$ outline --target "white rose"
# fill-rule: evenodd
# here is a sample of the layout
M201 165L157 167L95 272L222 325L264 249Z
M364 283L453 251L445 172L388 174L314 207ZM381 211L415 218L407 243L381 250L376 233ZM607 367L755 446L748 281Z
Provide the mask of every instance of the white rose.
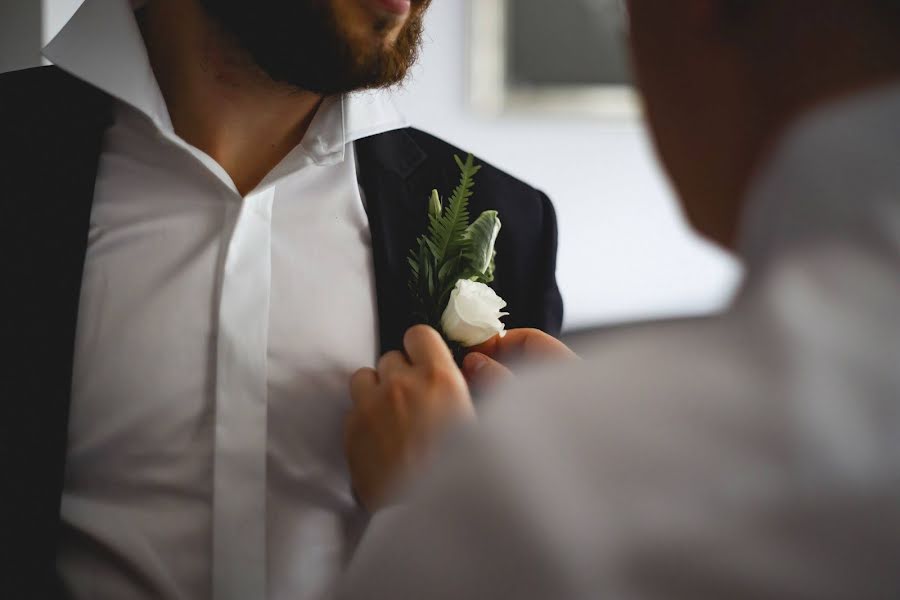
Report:
M467 347L478 345L499 334L505 335L504 325L499 319L509 314L501 311L507 304L486 284L460 279L452 291L448 305L441 318L441 325L445 334L450 340L458 342Z

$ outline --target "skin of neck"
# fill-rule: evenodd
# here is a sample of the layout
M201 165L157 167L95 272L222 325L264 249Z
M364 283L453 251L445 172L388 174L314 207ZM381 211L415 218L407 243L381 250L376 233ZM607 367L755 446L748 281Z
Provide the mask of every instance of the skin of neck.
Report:
M750 22L734 26L711 8L716 2L688 0L693 5L705 7L690 14L672 12L669 21L648 19L648 25L633 42L639 78L646 99L647 111L660 157L674 184L690 224L703 235L726 248L735 249L748 190L786 132L798 117L841 98L900 79L900 45L863 10L851 10L843 0L794 0L790 3L771 2L771 9L760 9ZM681 35L666 33L665 26L673 19L683 19ZM835 12L830 14L822 7L830 3ZM653 0L635 0L634 4L651 4Z
M230 176L242 197L250 192L302 140L322 101L322 96L274 82L254 64L250 57L230 40L206 14L196 0L155 0L147 5L139 21L152 67L165 100L176 133L187 142L212 157Z
M856 35L826 28L809 36L807 51L800 47L787 49L790 58L781 58L780 68L763 58L759 76L750 78L758 82L758 89L770 90L755 109L751 108L746 112L758 114L751 129L736 137L735 142L744 142L737 153L721 153L726 158L731 157L730 166L722 171L730 176L724 179L712 203L727 207L724 211L713 212L714 217L709 226L713 239L733 250L738 243L740 223L751 187L792 125L800 118L823 107L900 80L900 46L884 47L874 51L871 37L877 33L857 22Z
M715 172L688 182L685 187L694 190L698 202L692 204L689 214L696 227L719 245L734 250L738 244L740 224L751 187L790 128L799 118L824 106L900 79L900 70L867 61L857 61L845 54L822 60L828 69L811 64L780 77L772 77L764 84L775 90L786 81L793 82L786 94L755 107L744 107L743 114L753 116L738 125L719 134L721 150ZM716 164L712 159L708 164Z

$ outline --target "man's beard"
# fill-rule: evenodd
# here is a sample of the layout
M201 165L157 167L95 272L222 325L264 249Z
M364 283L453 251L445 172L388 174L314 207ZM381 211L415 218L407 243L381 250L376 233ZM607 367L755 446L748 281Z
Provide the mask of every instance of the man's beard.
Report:
M342 29L331 3L327 0L199 0L207 12L270 79L295 88L324 95L340 94L363 89L388 87L401 82L417 59L423 28L424 9L431 0L413 0L412 12L393 44L384 42L380 34L392 26L389 21L374 23L372 33L363 39L355 39Z

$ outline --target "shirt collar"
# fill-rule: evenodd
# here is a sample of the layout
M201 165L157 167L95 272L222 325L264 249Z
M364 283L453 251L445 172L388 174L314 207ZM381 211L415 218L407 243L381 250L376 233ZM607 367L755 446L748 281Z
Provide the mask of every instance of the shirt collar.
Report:
M162 130L171 130L172 126L166 106L150 64L138 25L130 5L124 0L85 0L67 23L43 50L44 56L57 66L146 115Z
M380 90L359 92L326 98L317 112L301 144L302 148L318 164L327 164L343 161L347 144L369 136L405 127L408 124L391 99L387 92Z
M126 0L85 0L70 20L43 50L44 56L58 67L94 86L143 114L165 133L175 134L165 102L155 78L131 4ZM359 139L406 126L406 122L385 90L353 93L326 99L317 113L299 148L317 164L330 164L344 160L346 145Z
M739 251L752 271L787 246L827 237L852 235L858 231L869 240L883 228L897 226L900 209L900 82L864 92L824 106L800 118L782 138L771 158L751 187L742 224ZM890 237L897 232L884 232Z

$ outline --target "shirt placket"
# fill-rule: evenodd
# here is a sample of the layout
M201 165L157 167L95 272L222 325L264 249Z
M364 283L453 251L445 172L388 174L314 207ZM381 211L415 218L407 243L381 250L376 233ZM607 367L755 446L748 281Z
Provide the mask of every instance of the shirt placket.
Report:
M215 408L215 432L213 466L213 492L212 587L214 600L233 600L264 599L266 595L266 459L267 437L267 356L271 278L271 223L274 187L248 196L241 201L225 257L218 314Z

